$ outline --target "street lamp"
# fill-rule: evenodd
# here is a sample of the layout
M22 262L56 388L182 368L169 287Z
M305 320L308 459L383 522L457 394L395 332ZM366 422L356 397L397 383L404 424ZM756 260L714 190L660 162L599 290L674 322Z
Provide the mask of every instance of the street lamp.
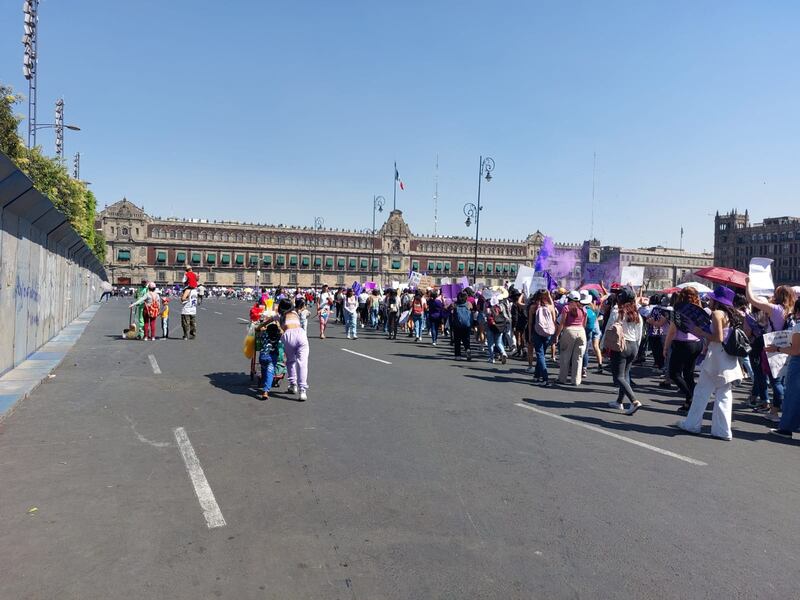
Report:
M464 213L467 217L465 223L467 227L470 227L474 218L476 228L475 239L473 275L473 283L476 284L477 276L479 233L479 227L480 211L482 210L481 201L481 182L484 178L488 183L492 178L491 172L495 169L495 162L491 157L479 157L479 172L477 198L477 204L469 203L465 204L463 208Z
M320 266L317 270L316 264L316 260L318 252L320 231L323 227L324 223L324 219L321 217L315 217L314 222L314 228L315 232L314 239L314 263L315 279L313 287L316 295L317 289L317 284L321 282L321 267L322 259L320 259Z
M373 220L372 227L371 250L370 264L371 272L371 279L374 283L375 279L374 252L374 247L376 228L376 212L383 212L383 208L385 204L385 198L379 195L373 197Z
M63 99L58 99L55 104L55 122L50 124L37 124L33 125L34 137L35 144L35 131L41 129L54 128L56 133L56 155L60 160L63 159L64 141L64 128L74 131L81 131L80 127L69 124L65 125L63 120L64 108L64 103Z

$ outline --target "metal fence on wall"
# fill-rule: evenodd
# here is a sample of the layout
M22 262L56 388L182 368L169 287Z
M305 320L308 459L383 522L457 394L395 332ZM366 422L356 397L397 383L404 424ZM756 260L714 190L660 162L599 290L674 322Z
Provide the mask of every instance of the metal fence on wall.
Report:
M8 157L0 152L0 374L16 366L56 335L99 297L106 274L103 267L63 213L58 210L48 198L33 188L31 180L20 171Z

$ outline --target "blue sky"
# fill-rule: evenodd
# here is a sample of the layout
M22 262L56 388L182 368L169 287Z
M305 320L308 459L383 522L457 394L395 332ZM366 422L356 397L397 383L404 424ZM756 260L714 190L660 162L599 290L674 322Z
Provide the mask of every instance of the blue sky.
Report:
M538 229L560 241L578 242L591 232L592 154L597 153L594 233L605 243L632 246L659 244L678 246L681 225L685 230L684 247L711 250L713 213L737 207L756 218L798 213L800 138L800 5L795 2L483 2L444 0L391 2L148 0L132 2L42 0L40 4L39 122L51 122L55 99L65 97L66 121L83 127L66 135L66 153L82 152L82 178L91 181L101 206L126 196L153 214L309 225L319 215L332 227L369 228L373 193L391 199L394 160L407 187L397 202L415 232L433 233L434 161L439 154L439 234L467 234L462 206L475 201L478 156L489 155L497 162L493 181L483 189L482 235L518 239ZM28 92L21 70L22 1L0 2L0 80ZM52 131L41 131L39 142L53 153Z

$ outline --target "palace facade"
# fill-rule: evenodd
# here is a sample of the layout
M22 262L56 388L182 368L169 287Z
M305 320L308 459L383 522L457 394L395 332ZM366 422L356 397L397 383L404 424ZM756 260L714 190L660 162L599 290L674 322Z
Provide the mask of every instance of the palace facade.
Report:
M324 283L335 287L369 279L388 286L391 281L405 282L410 271L423 272L439 284L443 278L475 277L487 285L499 285L515 279L518 265L533 266L545 237L538 230L523 240L479 239L477 266L474 238L462 236L427 236L413 234L399 209L391 211L388 218L374 234L369 230L357 231L308 227L153 217L125 198L105 208L98 216L97 225L107 240L107 271L114 285L126 285L146 279L164 285L182 282L185 266L191 266L205 285L246 287L284 285L311 287ZM567 287L577 286L581 281L613 281L626 264L646 265L645 277L650 290L675 284L689 272L711 264L711 255L699 255L659 247L633 250L601 245L596 239L578 244L556 244L550 270Z

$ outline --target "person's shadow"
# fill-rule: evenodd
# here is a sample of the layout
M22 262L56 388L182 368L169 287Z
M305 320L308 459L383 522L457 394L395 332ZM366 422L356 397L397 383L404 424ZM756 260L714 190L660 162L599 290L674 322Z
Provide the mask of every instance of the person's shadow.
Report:
M254 390L258 384L258 378L252 381L247 373L241 372L218 372L204 375L209 379L210 384L219 389L224 390L232 394L249 396L251 397L255 394Z

